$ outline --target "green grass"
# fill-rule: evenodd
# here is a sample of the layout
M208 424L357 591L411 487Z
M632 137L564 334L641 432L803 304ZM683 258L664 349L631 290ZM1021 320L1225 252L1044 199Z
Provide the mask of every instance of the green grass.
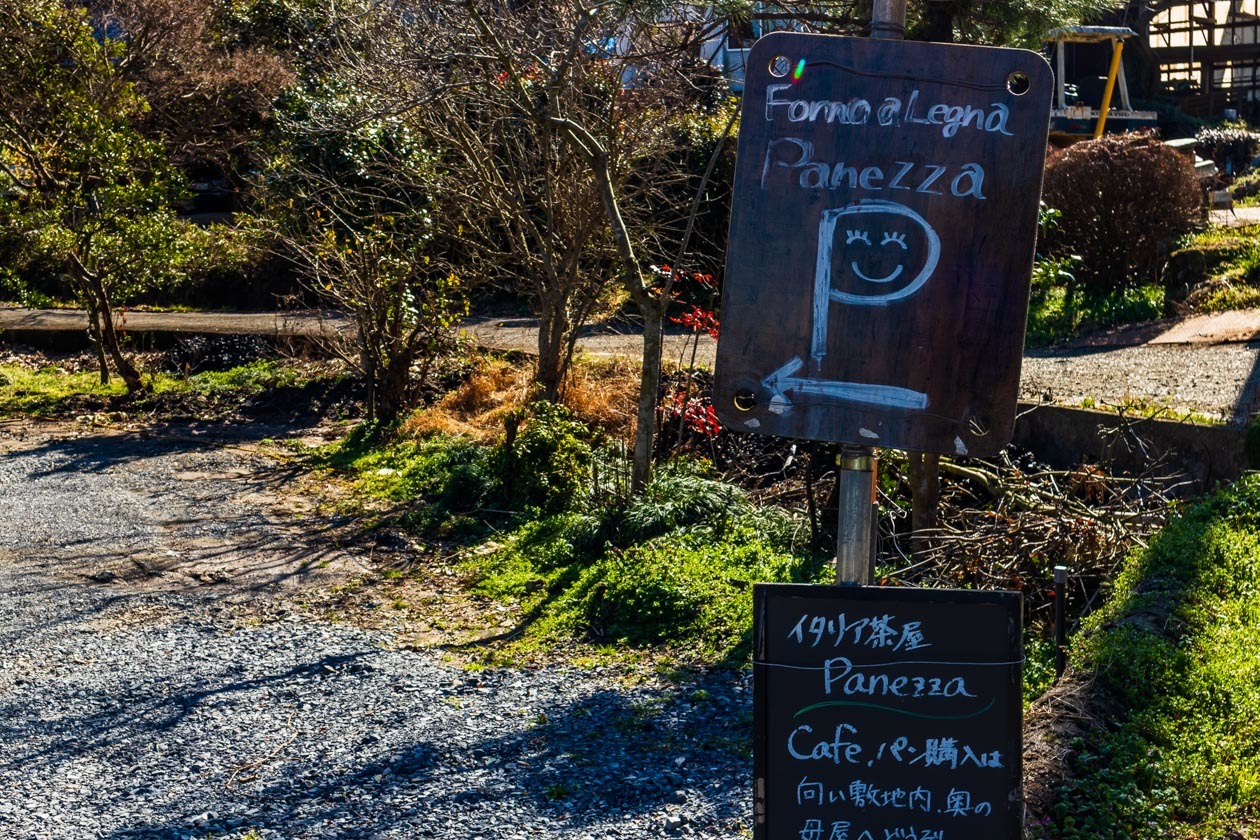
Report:
M1049 281L1035 279L1030 304L1026 335L1026 346L1044 346L1068 340L1086 332L1107 327L1156 319L1163 315L1165 292L1161 285L1151 284L1101 292L1073 289L1059 280Z
M1260 235L1260 226L1233 227L1211 226L1202 231L1188 237L1178 246L1182 248L1207 247L1235 247L1240 246Z
M1197 295L1194 304L1197 312L1221 312L1260 306L1260 225L1243 228L1211 228L1188 239L1184 244L1184 248L1215 249L1224 257L1212 271L1204 294Z
M645 494L629 500L603 486L599 477L624 474L623 449L597 445L594 436L562 412L544 408L521 426L513 444L486 445L455 437L384 440L356 435L315 455L315 464L346 476L364 506L386 504L392 524L464 543L462 567L474 593L512 605L522 617L522 634L497 655L507 662L581 643L585 652L602 660L608 652L684 648L693 662L733 661L743 655L751 628L751 584L760 581L808 581L816 578L826 561L809 547L809 528L803 520L780 509L754 505L742 491L707 474L702 464L684 461L659 466L653 483Z
M98 372L70 373L55 367L48 367L37 370L5 365L0 367L0 415L25 414L39 416L54 413L69 401L84 396L107 397L122 396L126 390L121 380L115 377L111 385L105 386L100 384Z
M1260 279L1260 254L1248 256L1230 264L1213 279L1213 288L1198 302L1196 309L1202 312L1213 313L1260 307L1260 285L1255 285Z
M253 393L268 389L284 387L297 387L307 384L310 380L305 374L279 360L264 359L224 371L207 371L195 374L186 380L166 374L159 374L154 380L154 392L191 390L198 393L207 394L241 391Z
M1148 549L1135 555L1115 583L1114 594L1104 609L1092 616L1070 652L1075 666L1097 676L1093 687L1100 693L1100 707L1116 710L1106 727L1079 748L1074 778L1065 788L1048 835L1065 840L1085 840L1219 837L1260 813L1260 649L1255 642L1260 631L1260 476L1252 475L1210 498L1168 526Z
M34 370L16 365L0 365L0 415L52 416L63 412L90 399L102 403L126 395L126 388L120 378L112 375L110 385L102 385L97 371L70 372L56 366L48 366ZM202 372L185 379L168 373L145 374L144 379L154 396L186 393L207 396L236 393L254 393L271 388L303 385L307 380L302 373L275 360L262 360L221 372Z
M1114 413L1127 418L1155 419L1181 423L1191 423L1201 425L1221 425L1228 419L1223 416L1213 416L1191 411L1180 410L1166 402L1132 398L1117 404L1102 402L1092 397L1083 397L1080 402L1080 408Z
M524 636L507 655L530 653L579 641L599 646L638 649L655 647L685 649L688 661L742 665L747 653L752 614L752 583L761 581L804 582L818 580L826 562L803 546L793 546L765 533L765 519L740 506L750 520L731 527L708 519L641 542L621 546L610 540L599 547L589 540L595 523L567 515L521 526L497 552L467 561L478 593L518 604L528 619Z

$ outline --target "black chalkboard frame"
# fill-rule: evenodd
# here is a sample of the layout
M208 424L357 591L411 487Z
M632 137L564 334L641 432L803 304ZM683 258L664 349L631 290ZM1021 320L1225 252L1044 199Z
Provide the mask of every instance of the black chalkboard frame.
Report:
M796 835L776 830L767 811L770 744L769 676L772 669L767 659L767 614L776 599L804 599L833 606L837 603L862 606L929 605L960 608L960 622L967 608L979 606L995 607L1005 612L1005 663L1009 663L1008 690L1004 699L1004 718L1008 722L1001 738L1011 763L1007 775L1011 795L1006 803L1005 832L1001 837L987 835L983 840L1019 840L1023 835L1022 767L1023 681L1023 601L1020 592L861 586L834 586L759 583L754 585L753 661L754 685L753 755L754 759L754 840L782 840Z

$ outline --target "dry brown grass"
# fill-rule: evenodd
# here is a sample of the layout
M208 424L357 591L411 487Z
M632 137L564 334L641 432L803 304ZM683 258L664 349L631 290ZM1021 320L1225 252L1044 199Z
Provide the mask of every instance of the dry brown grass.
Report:
M420 437L463 434L478 440L487 441L497 436L503 430L503 415L526 403L531 390L531 371L527 365L514 365L504 359L484 358L479 361L477 370L456 389L448 393L433 405L413 413L402 426L403 434Z
M571 370L570 378L562 398L563 404L589 425L601 430L611 437L628 442L632 439L639 387L640 365L636 360L620 357L587 357L576 360Z
M483 441L492 440L503 432L505 415L527 403L534 390L531 362L512 364L504 359L486 357L480 360L476 371L459 386L433 405L415 412L402 426L403 433L415 437L462 434ZM611 357L575 359L561 402L584 421L614 438L629 441L633 432L639 377L639 364L633 360Z

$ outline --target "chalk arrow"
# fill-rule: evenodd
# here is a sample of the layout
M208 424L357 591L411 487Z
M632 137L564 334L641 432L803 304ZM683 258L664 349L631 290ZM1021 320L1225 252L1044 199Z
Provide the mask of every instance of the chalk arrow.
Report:
M925 410L928 404L927 394L909 389L893 386L798 377L794 375L805 366L798 355L762 380L762 385L773 394L769 408L773 412L782 414L791 409L792 401L788 395L798 396L805 395L828 398L836 401L860 403L907 410Z

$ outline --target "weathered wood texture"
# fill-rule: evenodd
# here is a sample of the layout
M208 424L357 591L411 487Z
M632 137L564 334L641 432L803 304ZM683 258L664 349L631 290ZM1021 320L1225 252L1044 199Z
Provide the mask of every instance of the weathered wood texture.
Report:
M1051 97L1050 66L1038 55L1028 51L778 33L760 39L748 59L716 374L715 403L722 421L735 430L951 454L992 454L1009 440L1014 418Z

